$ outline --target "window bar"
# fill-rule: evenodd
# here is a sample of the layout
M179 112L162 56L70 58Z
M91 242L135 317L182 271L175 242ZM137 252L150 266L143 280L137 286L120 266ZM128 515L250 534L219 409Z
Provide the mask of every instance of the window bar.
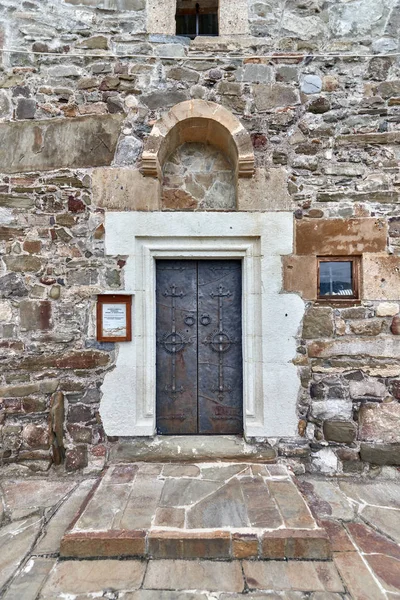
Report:
M200 35L199 34L199 28L200 30L199 23L199 12L200 8L199 3L196 3L196 36Z
M332 264L330 263L328 263L329 275L329 279L330 293L331 297L334 293L333 288L333 279Z

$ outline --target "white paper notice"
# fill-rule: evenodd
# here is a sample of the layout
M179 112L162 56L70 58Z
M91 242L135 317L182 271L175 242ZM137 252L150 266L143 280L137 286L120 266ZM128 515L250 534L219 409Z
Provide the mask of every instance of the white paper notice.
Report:
M102 304L102 321L103 337L126 337L127 333L127 322L126 305L123 303L118 303L114 304Z

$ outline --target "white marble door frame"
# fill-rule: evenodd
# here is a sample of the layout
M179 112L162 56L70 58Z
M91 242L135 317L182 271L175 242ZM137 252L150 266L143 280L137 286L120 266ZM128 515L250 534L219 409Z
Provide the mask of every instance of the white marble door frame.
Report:
M128 255L125 270L125 290L134 293L133 314L133 342L119 344L116 367L105 376L100 412L107 435L130 436L155 436L156 344L155 269L156 259L241 259L243 283L243 376L244 432L247 437L271 437L294 436L296 431L296 408L299 385L297 370L291 361L295 353L295 336L304 311L304 303L297 295L281 293L282 281L281 256L292 252L293 236L292 213L136 213L108 213L106 217L106 250L108 255Z

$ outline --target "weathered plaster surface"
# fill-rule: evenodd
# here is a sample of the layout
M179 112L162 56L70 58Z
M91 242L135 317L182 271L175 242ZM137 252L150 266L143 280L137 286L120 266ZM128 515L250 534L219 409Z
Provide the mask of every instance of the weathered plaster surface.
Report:
M14 173L38 169L43 170L49 170L66 167L87 167L109 165L113 159L115 149L118 139L122 122L121 114L83 117L71 120L60 120L12 123L6 123L0 124L0 163L3 172Z
M288 173L286 169L277 167L267 170L263 168L256 168L254 176L251 178L238 179L238 210L245 211L275 211L290 210L293 203L288 191Z
M98 168L93 170L92 181L94 196L99 207L109 210L159 210L160 206L160 182L156 179L145 178L139 170L131 167L118 167L116 168Z
M165 0L161 3L160 0L147 0L147 32L151 34L158 34L175 35L176 27L175 17L176 7L176 0Z
M241 35L249 33L248 8L248 0L220 0L219 5L219 31L220 35Z

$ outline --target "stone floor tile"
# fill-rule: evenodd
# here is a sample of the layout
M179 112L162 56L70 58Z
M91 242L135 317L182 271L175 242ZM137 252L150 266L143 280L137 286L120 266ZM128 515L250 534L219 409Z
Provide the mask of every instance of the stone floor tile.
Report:
M250 525L248 518L241 485L238 479L234 478L217 490L195 504L194 506L187 510L187 527L196 529L199 528L218 528L223 527L244 528Z
M288 598L284 592L279 593L277 592L270 591L268 592L251 592L245 595L239 594L222 594L219 598L219 600L288 600ZM289 600L302 600L305 596L301 593Z
M55 505L73 489L76 483L72 481L54 481L33 479L35 480L4 481L2 485L4 496L5 510L10 513L12 519L18 519L20 515L24 517L27 516L28 511L37 508L47 508Z
M139 475L141 479L150 478L156 478L161 474L164 467L164 463L138 463L139 467Z
M260 548L260 541L258 536L254 533L241 533L237 532L232 535L232 557L238 559L243 559L256 558L259 556Z
M246 560L243 564L245 576L247 584L250 589L257 589L281 591L294 591L309 592L316 591L343 592L344 590L339 576L333 564L328 562L312 561L291 561L285 562L281 561L251 562Z
M348 521L354 518L354 509L347 497L340 488L336 480L328 481L319 479L299 478L300 488L305 495L314 514L321 518L328 517L338 520Z
M383 597L382 590L364 563L360 555L355 552L350 552L346 553L337 553L334 557L334 562L343 580L346 587L350 593L353 600L377 600Z
M106 531L91 531L68 533L62 537L60 548L60 556L64 558L74 559L97 558L102 557L107 558L134 557L143 558L146 554L146 532L141 530L110 530Z
M21 571L14 579L3 597L3 600L35 600L37 595L50 571L53 567L55 565L56 559L52 559L36 557L30 559Z
M250 476L256 478L269 477L269 474L265 465L259 464L252 464L250 470Z
M269 488L277 504L282 515L286 526L290 528L311 528L315 526L315 521L310 512L304 500L294 483L290 480L269 480L268 483Z
M242 592L244 588L244 584L240 561L224 562L217 562L205 560L188 561L182 560L173 561L171 560L154 560L149 562L143 586L144 589L189 590L199 589L202 590L226 592Z
M352 536L359 549L363 552L368 554L375 553L386 555L400 560L400 546L375 531L371 528L361 523L349 523L347 526L348 530Z
M0 526L1 524L3 519L4 513L3 496L0 487Z
M260 479L256 479L252 478L241 478L240 482L246 504L249 521L251 526L261 528L275 529L283 525L282 518L279 512L275 501L271 495L268 487L264 480Z
M282 532L286 537L285 552L283 556L276 556L276 558L281 558L305 560L328 560L331 556L331 550L328 536L322 529L314 530L284 529L272 533L272 536L277 536ZM265 549L266 537L264 534L263 539L263 549Z
M379 506L385 507L400 508L399 482L394 481L380 480L381 481L367 482L339 481L339 485L342 491L349 497L359 502Z
M148 556L157 559L224 559L228 560L231 556L231 537L230 532L214 530L194 532L190 530L173 531L165 530L158 531L153 529L148 536Z
M287 574L290 584L289 589L304 591L325 591L326 589L317 572L315 563L310 561L306 562L302 561L288 561L287 566Z
M305 479L306 478L302 478L297 480L297 487L301 492L307 503L314 517L321 519L322 518L330 517L332 510L330 506L326 501L321 499L315 492L314 487L312 482Z
M99 597L102 598L102 596L90 594L68 595L63 595L61 596L57 593L51 594L50 592L46 592L46 594L44 597L41 592L36 600L97 600Z
M79 561L60 561L50 574L41 592L41 598L45 599L77 594L89 594L102 592L106 589L119 590L136 590L141 586L147 563L137 560L126 560L122 561L114 560L91 561L81 560Z
M157 507L159 503L164 484L164 481L151 477L146 474L141 477L140 471L134 482L130 487L130 493L124 511L120 514L120 518L114 520L115 526L124 529L144 529L150 527Z
M196 477L200 476L200 468L196 465L192 465L168 464L163 467L162 474L165 477Z
M221 483L213 481L206 481L194 479L166 479L163 489L160 502L160 506L176 506L193 505L221 487Z
M93 486L93 480L89 480L81 483L78 487L56 512L47 525L45 529L45 535L37 543L35 549L35 554L49 554L59 552L61 539L69 525L72 521Z
M139 469L138 464L119 464L121 465L111 466L108 470L104 477L104 483L111 483L115 485L129 483L133 482Z
M341 579L337 570L333 562L323 561L325 562L314 562L313 564L317 573L319 579L327 592L334 592L341 593L345 591Z
M282 561L268 561L264 562L252 561L243 561L243 568L247 585L250 590L254 589L275 590L289 590L291 587L287 569L287 563Z
M393 510L386 508L371 506L366 506L361 513L362 518L374 527L394 540L398 543L400 543L400 510Z
M209 465L200 465L201 469L201 475L202 479L216 481L226 481L232 477L239 474L244 471L248 468L248 464L240 464L216 463L211 466Z
M119 528L118 524L115 524L116 519L122 515L132 488L132 484L125 484L115 485L102 482L89 502L73 529L74 531L85 530L108 530L114 527Z
M156 509L154 524L155 526L183 528L185 523L185 509L181 508L171 507L161 507Z
M285 477L290 478L290 474L286 466L282 465L275 464L271 464L265 467L269 476L272 477Z
M14 522L0 529L0 589L14 573L22 562L34 543L41 527L41 520L36 515L23 520Z
M378 577L383 587L387 590L394 592L400 592L400 560L380 554L374 554L372 555L366 555L365 558L377 577Z
M342 594L339 594L331 592L316 592L312 594L311 593L310 600L342 600L343 598Z
M343 525L340 522L328 520L319 520L318 522L320 526L325 530L329 538L332 552L347 552L356 551L356 549Z
M180 592L172 591L150 590L139 590L135 592L130 592L119 596L119 600L208 600L209 596L204 593L198 592Z

